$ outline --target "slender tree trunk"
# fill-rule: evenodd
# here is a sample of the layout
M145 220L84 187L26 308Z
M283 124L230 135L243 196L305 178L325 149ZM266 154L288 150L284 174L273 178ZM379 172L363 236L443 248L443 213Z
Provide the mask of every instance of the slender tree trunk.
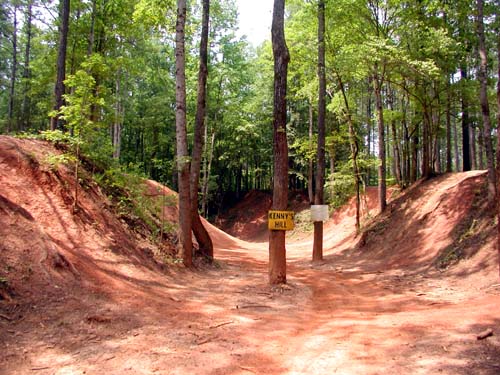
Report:
M488 65L484 30L483 13L483 0L477 0L477 30L479 42L480 68L479 66L480 95L480 99L483 122L483 137L485 149L486 150L488 175L488 200L491 205L495 202L496 192L496 182L494 158L494 154L492 142L490 114L487 89L487 63Z
M499 277L500 275L500 136L497 136L496 163L497 187L496 191L497 193L496 201L497 203L497 230L498 234L497 239L497 245L499 268ZM497 27L496 31L497 39L497 70L497 117L496 115L497 123L497 129L500 129L500 16L497 11L496 17L496 21ZM500 1L497 0L496 3L497 7L500 6Z
M396 121L393 117L391 120L392 145L393 167L394 175L396 179L397 184L401 187L405 186L404 185L401 172L401 156L400 145L397 132L396 125ZM389 108L392 112L394 109L394 95L393 91L390 87L388 90L388 102Z
M374 132L372 124L372 92L373 88L371 80L369 76L367 84L367 92L366 115L367 120L368 118L367 125L367 146L368 156L371 158L372 154L373 134ZM371 167L367 167L366 176L366 184L370 186L371 175L371 171L372 173Z
M410 178L410 182L414 184L417 180L418 176L418 155L419 133L419 127L416 123L411 136L412 141L411 142L411 161Z
M324 40L325 32L325 4L324 0L318 1L318 78L319 82L318 105L318 133L317 156L317 161L315 195L315 205L324 205L324 190L325 168L325 129L326 103L325 99L326 95L325 49L325 44ZM314 225L313 250L312 261L319 261L323 259L323 221L316 221Z
M408 186L410 181L410 133L408 127L408 113L405 95L404 95L401 103L403 114L403 118L401 122L403 126L403 181L404 187Z
M464 172L471 170L470 142L469 133L469 106L467 98L465 88L462 91L461 103L462 119L462 143L463 165L462 169ZM466 82L467 78L467 69L465 65L461 67L461 77L462 81Z
M290 57L286 44L284 30L284 16L285 0L275 0L274 4L272 26L272 44L274 60L274 103L273 126L273 144L274 164L273 199L272 208L275 210L286 210L288 201L288 148L286 134L286 103L287 81L288 65ZM274 231L270 231L269 244L269 283L273 285L282 283L286 283L286 262L285 231Z
M119 160L121 152L121 132L122 114L121 91L121 73L120 70L117 74L115 85L116 94L115 103L115 118L113 124L113 130L112 134L113 134L112 140L113 150L113 159Z
M90 24L90 29L88 38L87 51L87 57L91 56L92 53L94 48L95 38L95 23L97 8L97 0L93 0L92 3L91 17Z
M192 219L192 229L199 245L201 254L205 256L208 260L213 260L213 245L210 236L201 221L198 211L198 195L200 174L202 155L204 143L206 107L206 99L208 68L208 42L209 24L210 4L210 0L203 0L202 25L202 29L200 45L197 102L197 106L195 122L194 141L191 161L190 180L191 213Z
M470 124L469 129L469 138L470 144L469 142L470 150L470 157L471 167L472 171L477 169L477 165L476 163L477 159L476 154L476 132L474 124Z
M452 97L450 81L449 75L447 79L446 90L446 172L452 172L452 136L451 115L451 105Z
M429 112L429 108L425 102L423 105L423 116L422 139L422 178L429 178L431 175L430 160L431 138L430 134L431 122L432 121Z
M24 87L23 99L22 108L22 115L21 130L25 130L29 128L31 117L30 83L31 73L30 63L31 61L31 51L32 29L32 20L33 16L32 12L33 0L29 0L27 4L26 18L25 22L26 32L26 40L24 60L24 67L23 71Z
M353 170L355 186L356 202L356 230L359 231L360 229L360 207L361 203L360 196L360 186L361 182L357 159L359 151L359 146L355 129L348 100L346 94L344 85L339 73L337 71L336 73L346 109L346 113L349 130L349 136L351 152L351 156L353 163Z
M17 48L18 50L17 41L18 24L17 17L17 11L18 7L15 3L13 11L13 24L12 47L12 64L10 82L9 100L8 107L8 119L7 132L14 130L14 117L15 95L15 88L17 72Z
M478 169L480 170L484 170L485 168L484 159L485 151L484 132L484 128L481 126L479 130L478 137L478 145L479 149L478 154Z
M441 144L439 134L439 129L441 121L440 114L438 109L440 107L439 98L438 99L438 108L434 108L433 109L431 105L432 121L431 126L430 137L431 143L433 148L431 154L432 158L431 167L431 174L438 173L442 173L441 152Z
M210 147L209 149L207 158L208 160L204 173L203 185L202 190L202 207L201 209L206 218L208 215L208 193L209 181L211 173L211 169L214 152L215 136L215 131L213 131L211 135Z
M191 213L190 192L189 158L187 141L186 118L186 88L185 65L185 27L187 7L186 0L177 0L176 44L176 136L179 195L179 213L180 241L182 248L182 255L184 264L187 268L192 266L192 239L191 235L192 227Z
M314 165L313 158L310 158L308 168L308 197L311 205L314 201L313 181L314 171ZM309 134L308 132L309 140L309 146L312 151L313 147L313 109L312 102L310 99L309 104Z
M454 154L455 166L455 170L457 173L460 169L460 162L459 143L459 139L457 121L455 117L453 119L454 139Z
M377 112L378 132L378 155L380 164L378 168L378 185L379 208L380 212L384 212L387 206L386 195L386 156L385 133L385 128L383 115L381 77L379 77L378 66L376 66L375 71L377 72L373 78Z
M66 59L67 43L69 27L70 0L60 0L60 16L61 24L59 38L59 43L57 59L57 75L54 92L55 98L55 103L54 108L55 114L51 119L51 130L60 129L64 128L58 112L64 104L64 100L63 96L65 92L65 85L64 85L66 65Z

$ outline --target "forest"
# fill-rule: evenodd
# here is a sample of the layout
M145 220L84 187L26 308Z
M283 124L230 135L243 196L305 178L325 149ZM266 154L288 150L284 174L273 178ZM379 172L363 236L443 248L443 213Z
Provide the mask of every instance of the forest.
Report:
M267 39L258 42L243 29L243 0L1 0L0 11L0 374L145 374L262 375L401 374L500 374L499 287L500 241L500 0L267 0L271 7ZM263 24L264 9L252 22Z
M500 100L498 78L500 51L498 1L393 0L389 1L359 0L323 1L323 40L318 43L318 2L292 0L285 2L285 37L289 52L286 103L286 135L288 147L288 189L306 190L312 203L316 185L324 185L326 202L337 207L363 186L378 185L381 211L386 205L386 185L406 188L422 177L429 177L443 172L489 169L491 196L495 194L495 156ZM0 12L0 96L0 132L14 134L35 134L57 129L77 138L83 152L106 168L119 168L151 178L178 190L176 131L176 2L167 0L101 0L79 1L3 0ZM273 182L273 56L271 40L253 47L244 36L238 36L238 9L234 0L212 0L207 18L206 94L203 132L196 137L199 83L199 48L203 33L203 2L188 1L185 34L186 118L188 153L200 139L199 209L202 215L214 220L225 206L252 189L271 190ZM314 177L319 156L326 160L325 179L319 183ZM319 79L318 44L323 45L323 79ZM326 127L318 137L317 124L321 120Z

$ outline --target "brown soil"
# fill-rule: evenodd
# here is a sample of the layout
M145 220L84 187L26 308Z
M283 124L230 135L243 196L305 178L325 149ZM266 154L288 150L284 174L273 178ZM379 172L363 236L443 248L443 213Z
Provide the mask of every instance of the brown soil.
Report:
M386 215L365 220L363 235L353 233L352 205L337 212L325 226L325 261L311 264L311 237L288 242L288 285L272 288L267 285L267 242L245 242L210 226L217 260L214 265L201 265L195 270L187 270L178 265L162 266L152 257L156 247L112 214L113 209L96 185L87 184L81 192L77 212L72 214L72 181L70 171L45 165L44 159L55 150L43 142L0 137L0 374L368 374L500 374L500 288L493 236L493 221L483 206L484 172L445 175L420 184L391 201ZM476 335L490 327L494 335L479 341ZM368 193L368 206L375 207L373 193Z

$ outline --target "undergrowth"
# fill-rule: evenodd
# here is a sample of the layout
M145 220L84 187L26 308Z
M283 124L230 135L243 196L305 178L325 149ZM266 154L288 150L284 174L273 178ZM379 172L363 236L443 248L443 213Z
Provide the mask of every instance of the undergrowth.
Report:
M176 202L173 196L158 195L154 197L146 196L146 178L132 164L125 168L109 156L106 149L99 154L94 150L88 152L80 139L60 130L44 131L37 134L21 134L19 138L41 139L51 143L63 153L59 154L51 154L42 161L42 166L51 171L56 171L62 165L74 170L77 160L89 173L80 173L78 183L81 188L85 188L93 184L93 179L109 198L118 217L127 223L132 229L155 242L160 244L166 240L174 242L176 224L163 219L163 213L164 207L175 206ZM82 146L78 152L78 145Z
M435 266L440 269L445 269L465 259L472 257L481 247L481 246L496 229L494 218L494 213L491 207L489 207L487 200L486 184L484 183L480 188L475 190L473 200L469 212L457 226L452 233L453 242L440 252L435 262Z

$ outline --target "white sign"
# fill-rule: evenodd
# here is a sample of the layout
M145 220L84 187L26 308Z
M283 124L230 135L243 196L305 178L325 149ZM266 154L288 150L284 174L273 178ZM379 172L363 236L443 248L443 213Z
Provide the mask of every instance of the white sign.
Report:
M329 206L327 205L311 205L311 219L313 222L326 221L327 221L329 217L329 213L328 210Z

